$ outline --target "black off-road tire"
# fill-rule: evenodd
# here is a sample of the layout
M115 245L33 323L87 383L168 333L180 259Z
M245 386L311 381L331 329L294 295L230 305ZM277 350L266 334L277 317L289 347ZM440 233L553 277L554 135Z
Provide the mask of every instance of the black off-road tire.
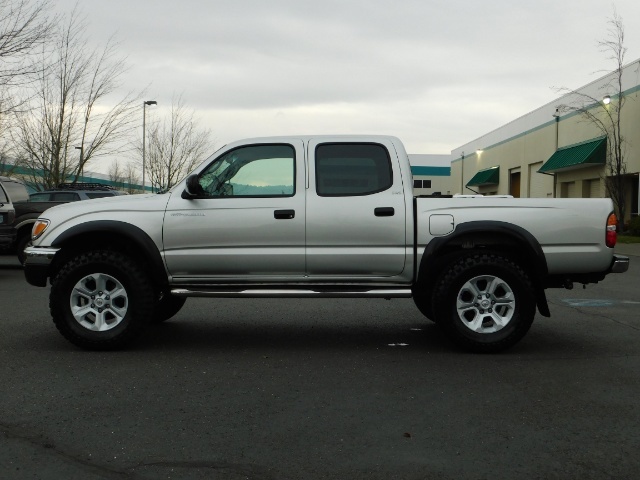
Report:
M131 343L149 323L154 307L154 288L143 268L130 257L122 253L108 250L96 250L82 253L68 261L58 272L52 280L49 305L54 324L65 338L77 346L92 350L111 350L123 348ZM72 312L72 301L76 309L80 303L83 308L96 313L101 306L105 318L117 309L123 315L118 315L112 326L106 324L103 331L91 330L91 313L83 314L84 310ZM108 295L113 291L113 299Z
M530 328L535 316L536 308L535 293L531 281L525 271L513 261L497 253L474 253L455 260L445 270L436 283L432 298L432 306L436 322L454 343L470 351L482 353L496 353L511 347L521 340Z
M156 303L151 320L151 324L159 324L175 316L181 309L184 305L187 299L186 297L180 297L172 295L166 291Z
M422 314L428 319L434 322L436 321L434 316L432 307L431 303L431 299L429 295L421 293L417 293L412 296L415 305Z
M24 252L24 249L31 244L31 237L30 233L26 233L28 234L23 234L18 237L15 244L16 252L17 257L21 265L25 265L26 256Z

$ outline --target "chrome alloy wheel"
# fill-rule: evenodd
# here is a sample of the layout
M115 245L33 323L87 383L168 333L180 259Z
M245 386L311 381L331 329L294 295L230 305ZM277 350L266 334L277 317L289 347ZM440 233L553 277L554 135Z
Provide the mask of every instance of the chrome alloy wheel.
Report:
M457 294L456 305L458 315L463 324L472 331L481 334L493 333L502 330L511 320L515 311L515 297L511 288L505 281L498 277L489 275L483 275L472 278L463 285Z
M129 305L127 292L121 283L112 276L101 273L96 273L84 277L73 287L70 298L71 312L78 323L85 328L92 331L106 331L114 328L121 323L125 316Z

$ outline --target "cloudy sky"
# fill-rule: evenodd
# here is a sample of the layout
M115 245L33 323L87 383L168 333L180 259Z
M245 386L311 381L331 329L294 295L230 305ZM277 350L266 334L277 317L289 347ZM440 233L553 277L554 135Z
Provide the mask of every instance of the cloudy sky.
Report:
M79 0L79 5L89 24L91 40L100 45L114 33L131 66L126 76L125 90L147 90L146 99L159 101L155 116L170 105L172 96L182 94L188 106L196 111L202 125L212 130L216 146L245 137L271 135L345 133L391 134L400 137L411 154L444 154L558 97L553 87L577 88L602 76L613 64L596 44L607 37L607 22L616 7L626 26L627 63L640 58L640 0L488 0L179 0ZM77 0L54 0L59 10L70 12Z

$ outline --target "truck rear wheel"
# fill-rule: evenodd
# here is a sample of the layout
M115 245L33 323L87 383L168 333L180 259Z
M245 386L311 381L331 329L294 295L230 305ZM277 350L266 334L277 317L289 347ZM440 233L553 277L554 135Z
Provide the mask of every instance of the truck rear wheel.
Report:
M151 282L140 266L129 257L120 253L107 250L97 250L80 254L66 263L53 278L50 296L50 310L54 323L63 336L76 345L88 349L101 350L122 348L135 339L149 322L154 303L154 290Z
M535 295L529 276L515 263L509 259L493 253L477 253L457 259L447 268L436 284L432 300L434 315L438 324L453 342L471 351L489 353L502 351L516 344L528 331L535 316Z

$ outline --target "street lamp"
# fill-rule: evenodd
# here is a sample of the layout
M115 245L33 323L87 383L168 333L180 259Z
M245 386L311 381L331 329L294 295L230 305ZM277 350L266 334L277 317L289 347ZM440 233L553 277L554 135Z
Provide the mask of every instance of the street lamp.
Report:
M75 146L75 149L80 150L80 164L79 175L82 182L84 164L83 166L84 157L83 152L84 154L83 146L84 145L80 146Z
M157 105L157 101L143 101L143 130L142 134L143 138L142 153L143 158L142 175L142 186L143 194L145 191L145 180L146 160L145 151L146 139L146 135L145 131L146 127L146 105Z

